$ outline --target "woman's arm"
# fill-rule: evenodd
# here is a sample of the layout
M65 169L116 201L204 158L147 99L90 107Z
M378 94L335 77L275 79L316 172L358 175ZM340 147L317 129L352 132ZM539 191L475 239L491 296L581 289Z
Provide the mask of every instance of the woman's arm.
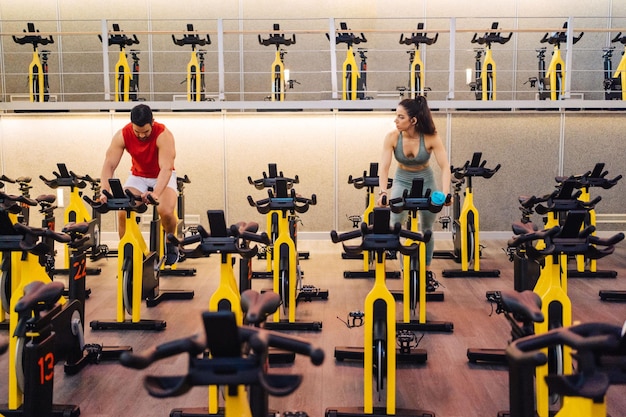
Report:
M396 130L387 134L384 141L383 148L379 162L378 177L379 175L379 196L377 200L378 206L382 206L382 198L385 194L389 198L387 186L394 147L397 143L398 137L398 131Z

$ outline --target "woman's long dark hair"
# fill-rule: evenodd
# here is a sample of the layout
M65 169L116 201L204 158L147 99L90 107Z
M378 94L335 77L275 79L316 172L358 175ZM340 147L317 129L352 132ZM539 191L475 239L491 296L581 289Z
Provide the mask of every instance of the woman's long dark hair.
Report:
M427 134L432 134L436 133L436 128L428 105L425 97L421 96L418 96L414 99L404 99L398 104L401 106L407 111L409 118L417 118L416 131Z

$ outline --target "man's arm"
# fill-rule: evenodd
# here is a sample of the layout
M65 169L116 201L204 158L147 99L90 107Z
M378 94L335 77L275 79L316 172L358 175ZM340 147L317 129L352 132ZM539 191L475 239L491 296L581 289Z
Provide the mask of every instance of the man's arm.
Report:
M157 139L158 159L160 170L153 192L151 193L157 201L159 197L166 188L174 169L174 163L176 154L174 137L170 131L166 128L159 136Z
M109 180L112 178L124 152L125 148L121 129L113 137L109 147L106 152L105 159L102 168L100 177L102 189L105 190L110 191ZM106 202L106 198L103 194L100 199L104 198L103 202Z

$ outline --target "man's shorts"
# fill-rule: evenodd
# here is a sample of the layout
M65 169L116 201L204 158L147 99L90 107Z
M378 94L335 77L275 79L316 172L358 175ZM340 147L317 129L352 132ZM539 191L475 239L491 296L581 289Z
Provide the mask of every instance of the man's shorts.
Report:
M156 178L148 178L136 176L129 174L128 178L124 184L124 188L132 187L136 189L142 193L145 193L150 188L154 188L156 184L157 180ZM166 187L172 188L177 193L177 177L175 172L173 171L170 179Z

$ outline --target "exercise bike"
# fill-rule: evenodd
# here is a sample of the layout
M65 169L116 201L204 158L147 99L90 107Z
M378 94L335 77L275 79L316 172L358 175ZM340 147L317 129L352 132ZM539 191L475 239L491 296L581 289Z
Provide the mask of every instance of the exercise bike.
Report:
M9 321L5 318L11 312L10 302L12 295L19 285L21 270L22 251L19 246L23 236L16 232L13 225L18 223L17 220L19 214L23 213L23 205L34 206L38 204L35 200L28 198L23 195L11 195L0 191L0 252L2 255L2 262L0 265L2 275L0 283L0 311L2 322L2 327L8 329Z
M496 100L496 64L493 58L491 47L493 43L506 44L512 38L512 32L507 36L502 36L501 32L497 31L499 23L494 21L491 26L492 32L487 32L479 38L476 32L470 42L486 46L486 48L475 49L475 81L469 84L471 91L474 91L477 100ZM481 62L483 51L485 59Z
M273 277L273 290L281 296L283 314L287 315L287 320L281 320L280 310L274 314L273 320L266 324L267 328L273 330L300 330L321 331L322 322L318 321L307 322L301 321L296 321L296 307L298 301L304 299L309 301L313 298L324 300L328 298L328 290L302 286L302 272L298 263L298 255L294 240L290 232L289 221L289 215L300 214L307 212L310 206L316 204L316 197L314 193L310 199L296 195L295 189L288 189L288 182L283 178L275 178L275 188L268 190L269 198L256 201L248 195L248 203L262 214L268 214L271 210L280 212L277 225L277 236L273 243L272 265Z
M406 45L414 45L414 49L406 52L410 54L410 69L408 97L414 99L418 96L425 96L425 75L424 64L421 58L421 53L419 48L421 44L430 45L435 44L438 38L438 33L436 33L434 37L428 37L426 33L422 32L424 28L424 23L421 22L417 24L417 33L412 33L410 37L403 34L400 35L399 43Z
M405 238L415 242L427 242L431 236L431 230L422 234L403 229L398 222L392 229L389 225L390 219L390 209L386 207L374 208L372 225L362 223L359 229L341 234L331 230L331 240L335 243L342 242L361 237L361 244L354 246L343 243L344 250L349 253L355 253L366 250L374 250L376 257L376 275L374 285L366 297L364 305L364 348L342 347L335 347L335 357L337 361L350 360L361 360L364 364L364 406L360 407L327 408L325 415L329 417L354 416L368 416L409 415L432 416L432 413L414 410L396 409L396 362L402 362L415 364L424 363L427 359L426 351L414 348L415 339L410 338L408 334L401 332L397 338L396 326L395 299L385 284L385 252L391 250L398 251L406 256L412 256L418 249L417 244L403 245L399 239ZM386 390L386 407L373 407L374 381L376 382L376 390L379 396ZM396 347L397 339L400 344L400 348Z
M130 68L125 50L126 48L140 43L136 35L129 37L120 30L119 25L114 23L112 26L113 30L108 39L108 45L118 45L120 49L118 60L115 65L115 80L116 78L114 102L126 102L131 101L131 91L133 96L137 100L138 84L138 74L134 73ZM138 51L132 51L135 57L137 57ZM102 36L98 35L99 39L103 41ZM138 65L138 58L136 62Z
M258 259L266 259L266 271L262 272L252 272L252 277L257 278L272 278L273 257L274 253L273 248L273 242L278 238L278 224L281 214L280 210L270 210L266 215L266 229L270 239L270 244L265 246L259 252ZM269 163L267 172L262 172L262 177L255 180L248 176L248 182L258 190L275 189L277 179L285 179L288 190L294 187L292 186L299 183L299 178L296 174L294 178L285 177L282 171L278 171L276 163ZM289 215L289 229L292 238L296 244L298 219L297 215ZM307 252L298 252L298 258L303 259L308 259L310 254Z
M187 101L203 101L206 99L205 92L204 55L206 51L195 48L212 44L210 37L207 33L206 38L201 38L194 29L193 24L188 23L186 32L181 39L176 39L175 35L172 35L172 39L175 45L182 46L191 45L191 56L187 66L187 74L186 78L187 92Z
M607 323L586 323L573 326L554 329L544 334L518 339L509 345L506 352L509 365L509 391L510 411L497 413L499 416L522 417L536 417L533 390L535 382L534 369L545 364L548 359L544 351L559 346L567 346L569 350L576 351L577 372L567 375L546 375L545 380L550 389L563 397L563 406L554 415L558 417L584 416L593 417L607 417L606 393L610 385L624 385L626 381L624 326L618 326Z
M224 408L218 408L218 404L211 402L207 408L175 409L170 412L170 417L198 417L218 414L227 417L265 417L278 414L268 409L268 395L285 396L294 392L301 383L302 374L280 374L268 373L267 360L268 348L277 347L310 357L312 363L318 367L324 361L324 352L314 347L307 341L258 327L281 303L277 294L270 292L262 294L249 290L243 293L241 306L245 313L247 326L238 325L234 313L229 311L206 312L202 313L204 336L195 335L152 348L141 354L127 354L122 356L121 363L125 366L137 369L143 369L161 359L184 353L189 354L189 367L185 375L171 376L147 376L144 384L150 395L161 398L184 395L194 386L224 387ZM200 356L208 349L209 355ZM246 396L246 385L249 389Z
M99 213L90 213L82 199L82 189L86 188L88 182L90 183L94 192L94 199L98 198L99 180L94 179L89 176L80 176L68 170L65 163L57 163L58 172L53 171L54 179L48 179L42 175L38 177L49 187L56 190L60 187L66 187L70 189L69 197L69 203L66 207L64 213L64 224L73 223L86 222L90 225L90 229L88 233L91 256L91 260L97 260L104 256L108 253L108 247L101 244L101 219ZM56 273L69 273L70 248L65 246L64 268L55 270ZM91 275L97 275L101 273L101 268L90 268L86 271Z
M48 102L50 97L49 93L48 70L48 55L51 51L45 50L38 51L39 44L43 46L54 43L53 36L43 37L38 34L40 30L36 30L34 24L29 22L27 25L27 30L22 31L28 34L20 38L13 35L12 37L15 42L21 45L32 44L33 48L33 55L31 63L29 65L28 75L29 95L30 102Z
M266 233L258 233L258 224L254 222L239 222L227 227L223 210L207 210L207 214L210 230L209 232L199 225L197 234L180 240L171 235L169 237L172 242L178 244L185 256L191 258L208 257L212 254L219 254L221 258L220 269L220 278L218 287L209 299L209 311L232 311L235 315L238 325L243 324L243 313L240 309L241 299L240 293L250 289L249 280L240 279L238 286L234 268L234 255L238 255L241 259L241 269L247 269L249 262L258 252L258 246L249 247L251 242L256 242L262 244L269 244L269 239ZM271 351L269 358L271 363L292 363L295 359L295 355L285 352ZM185 248L188 246L196 243L195 247Z
M538 78L533 77L529 78L531 88L537 86L539 91L538 98L541 100L560 100L565 91L565 63L562 57L560 46L563 43L567 43L567 31L561 31L550 34L546 33L540 41L542 43L547 43L554 46L551 60L546 71L545 59L546 47L537 50L538 64ZM578 36L572 36L572 45L577 43L582 37L585 32L581 32ZM566 21L563 25L563 29L567 29L568 25Z
M284 63L284 56L286 52L281 46L289 46L296 43L296 38L295 34L292 34L291 38L286 38L284 34L280 33L280 25L277 23L273 23L273 29L274 33L270 34L267 39L262 39L260 33L258 36L259 45L268 46L274 45L276 49L275 58L271 66L271 78L272 86L271 90L270 101L284 101L285 97L285 91L286 83Z
M505 318L511 327L511 341L519 339L523 337L534 335L534 323L542 322L544 318L541 308L541 298L536 294L529 290L521 292L506 290L501 291L494 291L490 301L497 306L495 309L496 314L503 314ZM468 348L467 353L468 361L473 364L488 364L507 365L506 348Z
M614 72L613 73L612 56L614 47L603 48L604 76L604 80L605 100L622 100L626 99L626 94L623 88L626 84L626 57L625 53L626 49L621 53L622 57ZM611 40L611 43L620 43L626 48L626 35L623 36L621 31Z
M102 214L112 211L125 211L126 215L125 226L125 232L118 245L117 280L118 284L117 291L116 319L109 321L94 320L89 324L93 330L164 330L167 324L164 320L151 320L141 319L141 301L146 300L147 307L153 307L166 300L187 300L193 298L195 292L187 290L163 290L159 288L160 266L157 252L149 251L138 224L137 215L146 212L148 207L139 197L124 189L119 179L109 179L111 193L106 190L101 191L107 198L107 203L95 202L85 195L83 199ZM130 320L126 320L126 313L131 316Z
M32 179L31 177L22 176L14 179L10 178L3 174L0 178L3 187L5 183L17 184L19 189L18 190L21 196L28 200L31 199L30 190L34 187L31 185ZM30 223L30 209L31 205L27 203L21 202L20 205L22 209L21 212L16 215L11 214L12 218L16 222L18 222L27 225Z
M340 31L338 31L334 41L337 45L344 42L347 46L346 57L342 65L342 100L356 100L360 91L364 91L363 86L364 81L361 79L361 75L356 60L353 45L356 45L368 42L363 33L358 36L348 30L347 22L340 22ZM326 36L330 42L330 37L327 32ZM361 98L365 98L364 93Z
M490 178L502 167L499 163L494 169L486 168L486 160L482 160L482 152L474 152L471 161L467 161L462 167L451 167L454 193L453 204L453 220L446 216L440 219L443 228L447 229L449 224L452 223L452 237L454 245L453 251L434 251L433 257L438 258L452 259L461 264L461 269L444 269L441 274L445 277L497 277L501 274L499 270L480 270L480 263L481 248L479 234L479 213L474 203L472 182L474 177ZM463 204L461 207L460 197L461 189L465 182ZM473 262L473 269L469 268Z
M84 332L85 271L87 232L89 227L86 223L67 225L63 234L44 228L34 228L17 223L13 226L15 233L12 247L9 243L4 249L21 253L19 282L11 295L10 322L11 345L9 377L9 401L6 408L0 407L2 415L25 415L30 416L53 415L74 415L74 407L52 407L52 384L54 364L65 360L64 372L72 376L89 364L95 364L103 360L117 360L122 352L133 350L129 347L104 347L100 345L85 343ZM69 283L69 299L62 298L64 283L50 281L49 250L44 242L44 236L72 246L72 265ZM9 239L1 239L8 244Z
M607 178L608 172L604 170L605 163L597 163L592 170L580 175L575 175L567 177L556 177L557 182L566 181L572 181L575 188L579 189L581 192L578 198L584 202L590 202L590 192L591 188L596 188L609 189L616 185L618 181L622 178L622 175L612 178ZM587 259L582 255L576 256L576 269L568 269L568 277L573 278L615 278L617 275L617 271L611 270L597 270L597 259ZM591 225L596 227L596 213L595 209L590 209L588 218L585 222L585 226Z
M426 268L426 244L420 241L415 241L408 239L404 245L418 245L418 250L408 256L402 256L402 263L403 289L401 293L401 297L403 304L403 318L396 325L399 330L439 331L446 332L453 332L453 323L440 321L428 321L426 315L426 308L427 300L434 300L443 301L443 293L434 291L428 292L428 288ZM406 229L417 234L419 230L419 219L418 214L420 210L427 210L433 213L440 212L444 204L450 201L450 196L446 196L441 193L431 193L430 189L424 190L424 182L422 178L415 178L410 190L405 190L402 197L390 199L389 204L391 211L395 213L408 212L408 217ZM412 319L416 312L419 304L418 319Z
M372 220L371 217L376 206L376 197L375 188L379 186L378 167L378 163L370 163L369 171L364 171L361 177L348 176L348 184L352 184L356 190L366 188L366 206L362 215L352 215L347 218L352 222L353 228L359 228L362 221L370 226ZM343 278L374 278L375 275L374 262L375 255L373 251L364 251L361 253L342 253L342 259L363 259L363 267L362 271L344 271ZM400 278L400 272L396 271L386 271L386 279L396 278ZM392 186L393 179L388 179L387 184L387 190ZM389 253L388 258L394 258Z
M561 217L560 225L553 226L548 224L546 230L556 228L558 232L541 236L534 230L519 236L522 241L540 240L541 245L534 245L540 250L549 251L549 255L545 257L540 276L533 290L542 300L542 312L545 318L543 322L535 324L535 334L542 334L553 328L566 327L572 325L572 311L571 302L567 293L567 257L583 254L589 258L598 259L613 253L615 244L624 239L624 233L619 233L605 240L592 235L596 227L591 226L583 227L584 221L599 198L587 204L574 199L570 200L573 208L567 211L558 210L553 198L546 199L546 206L539 204L535 207L538 213L550 214L552 218ZM537 413L542 417L547 417L550 404L554 402L554 392L549 391L549 387L542 382L548 373L570 374L572 369L572 360L568 349L565 345L562 349L548 351L549 363L536 369L537 389ZM565 188L574 187L566 183Z

